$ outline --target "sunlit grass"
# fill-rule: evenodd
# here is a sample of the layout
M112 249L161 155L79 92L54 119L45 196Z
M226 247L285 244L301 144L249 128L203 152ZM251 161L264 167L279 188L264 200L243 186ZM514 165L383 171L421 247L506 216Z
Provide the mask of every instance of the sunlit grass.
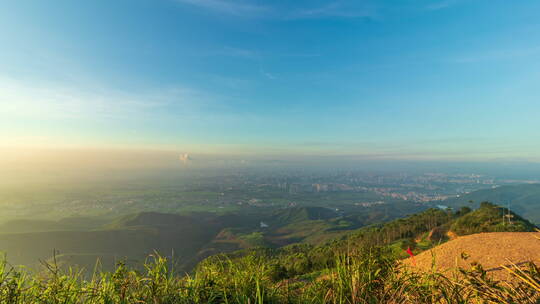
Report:
M144 270L138 271L131 269L122 263L118 264L114 272L96 272L89 278L85 278L82 273L72 269L62 270L53 263L48 263L44 273L32 275L12 267L4 260L0 265L0 303L93 303L97 304L116 303L307 303L351 304L356 303L537 303L540 284L540 276L537 268L532 264L526 269L513 265L504 268L516 279L513 284L491 280L482 268L462 269L454 276L444 275L433 270L427 273L409 272L381 248L370 249L338 256L334 268L293 279L277 280L273 266L260 257L248 256L234 261L224 257L217 257L200 265L192 276L178 276L164 257L157 255L150 256L144 265Z

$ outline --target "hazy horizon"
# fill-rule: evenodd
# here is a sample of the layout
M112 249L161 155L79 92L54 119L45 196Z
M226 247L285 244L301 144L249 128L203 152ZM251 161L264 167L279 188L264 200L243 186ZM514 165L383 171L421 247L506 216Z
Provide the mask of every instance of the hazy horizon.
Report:
M395 158L376 155L372 156L346 155L297 155L201 154L172 150L110 149L82 149L41 148L25 149L18 148L2 150L0 161L2 181L0 187L30 187L42 184L55 184L74 187L79 183L106 183L110 181L119 182L133 180L160 181L192 176L224 176L231 172L253 172L263 176L277 172L331 172L398 173L414 174L431 173L464 174L478 174L510 179L514 178L523 180L540 181L537 174L540 169L540 163L521 159L490 159L486 160L450 159Z

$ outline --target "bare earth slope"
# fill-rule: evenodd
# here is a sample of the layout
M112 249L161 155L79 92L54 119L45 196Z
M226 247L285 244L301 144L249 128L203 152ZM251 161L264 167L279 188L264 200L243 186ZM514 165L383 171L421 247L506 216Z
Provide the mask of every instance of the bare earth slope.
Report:
M493 278L500 279L507 278L507 272L500 266L514 263L519 265L529 262L533 262L537 265L540 265L540 233L536 232L495 232L491 233L482 233L464 236L458 238L419 254L415 258L416 266L413 266L413 262L410 258L404 261L406 265L411 266L415 269L430 270L434 258L436 269L444 271L454 269L457 267L469 268L471 262L477 262L481 264ZM464 252L468 257L465 261L461 257Z

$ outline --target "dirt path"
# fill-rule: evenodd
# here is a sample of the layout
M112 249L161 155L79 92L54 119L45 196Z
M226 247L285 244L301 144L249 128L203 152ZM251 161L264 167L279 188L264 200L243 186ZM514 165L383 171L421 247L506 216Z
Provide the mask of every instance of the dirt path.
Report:
M471 262L478 262L487 270L493 278L500 279L506 279L508 276L506 271L500 267L512 263L523 265L530 261L540 266L540 233L534 232L498 232L494 233L483 233L459 237L446 243L427 251L423 252L415 257L416 265L414 267L411 258L405 260L403 263L415 269L430 270L433 260L435 261L435 267L439 270L445 271L459 267L469 268ZM462 253L469 257L465 260L461 258Z

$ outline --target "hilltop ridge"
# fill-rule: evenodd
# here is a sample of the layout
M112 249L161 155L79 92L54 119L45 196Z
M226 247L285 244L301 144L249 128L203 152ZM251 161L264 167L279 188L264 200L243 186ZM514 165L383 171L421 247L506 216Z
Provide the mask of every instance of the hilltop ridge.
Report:
M481 202L488 201L498 205L506 207L510 206L510 209L522 215L526 215L531 222L536 224L540 224L540 184L507 185L494 188L485 189L474 191L446 201L443 203L446 205L457 209L463 206L474 208L478 208Z

